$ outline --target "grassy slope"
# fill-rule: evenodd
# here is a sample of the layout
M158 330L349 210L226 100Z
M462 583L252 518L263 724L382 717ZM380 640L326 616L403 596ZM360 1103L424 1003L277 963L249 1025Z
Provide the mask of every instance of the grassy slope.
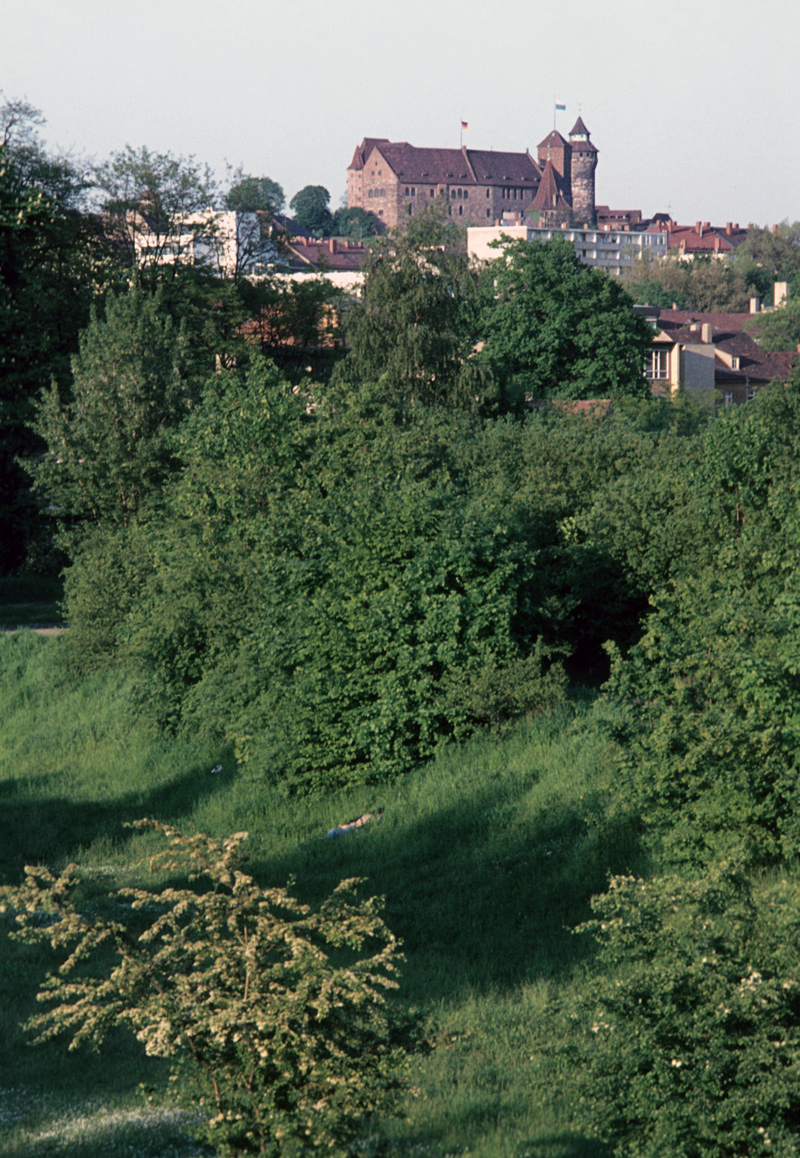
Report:
M415 1075L421 1096L409 1103L407 1121L380 1125L381 1137L402 1153L573 1158L603 1151L570 1130L570 1074L560 1064L554 1008L582 983L583 943L567 930L586 915L588 896L602 888L609 871L638 867L639 852L630 833L601 822L605 803L599 785L610 754L582 723L580 708L562 709L529 723L504 739L445 751L437 761L385 791L289 802L234 765L229 754L198 745L158 740L130 724L125 683L107 674L77 686L57 674L58 642L24 632L0 638L0 882L18 881L23 864L41 860L57 868L72 859L90 865L99 882L129 880L152 836L131 836L121 823L145 814L218 835L247 828L252 871L265 883L283 883L293 874L304 898L322 897L342 876L365 876L370 891L385 894L388 923L404 940L407 959L402 996L428 1013L438 1046ZM198 1152L181 1134L180 1121L144 1113L138 1082L153 1089L156 1109L163 1106L164 1071L123 1039L109 1045L102 1056L73 1059L57 1046L27 1049L17 1022L30 1010L46 961L4 939L0 949L0 1089L0 1150L0 1154L58 1153L76 1158L98 1155L190 1155ZM383 824L331 843L322 838L329 827L369 807L386 807ZM209 772L218 759L224 764L221 776Z

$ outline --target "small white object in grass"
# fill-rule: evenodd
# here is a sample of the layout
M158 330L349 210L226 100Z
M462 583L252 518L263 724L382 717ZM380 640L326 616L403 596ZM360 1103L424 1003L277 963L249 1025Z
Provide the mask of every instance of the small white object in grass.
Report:
M223 768L221 764L216 764L211 770L211 774L218 774L222 772Z

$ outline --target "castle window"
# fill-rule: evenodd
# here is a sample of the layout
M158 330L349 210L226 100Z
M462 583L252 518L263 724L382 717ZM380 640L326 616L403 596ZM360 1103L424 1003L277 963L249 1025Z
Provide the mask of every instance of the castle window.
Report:
M432 199L435 195L435 191L432 187L430 190L430 196Z
M368 198L373 198L374 196L374 190L370 188L368 192Z
M456 197L456 191L457 190L453 189L450 191L450 195L451 199L455 199Z
M412 207L409 203L406 207L407 215L412 215Z
M458 210L459 215L463 215L463 205L459 205Z
M467 199L468 199L468 193L469 191L465 189L464 192L464 198Z
M491 218L491 209L487 209L486 212L486 214L487 218Z
M458 199L462 199L463 197L463 191L460 187L457 191L457 195Z
M486 197L488 200L491 196L491 191L488 187L486 190Z
M409 196L409 187L405 187L404 194L405 196Z

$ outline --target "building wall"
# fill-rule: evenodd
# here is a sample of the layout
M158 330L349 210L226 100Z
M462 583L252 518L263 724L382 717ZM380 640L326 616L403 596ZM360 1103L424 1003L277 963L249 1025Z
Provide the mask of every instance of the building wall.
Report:
M572 216L576 223L585 223L592 227L596 225L595 194L595 172L597 160L596 153L586 152L575 149L572 156Z
M667 254L668 245L666 234L654 233L637 233L614 230L550 228L538 228L520 225L495 227L468 228L468 253L478 260L491 260L498 256L498 250L491 248L490 243L506 236L514 240L549 241L559 237L573 243L576 253L586 265L618 274L644 252L656 258Z

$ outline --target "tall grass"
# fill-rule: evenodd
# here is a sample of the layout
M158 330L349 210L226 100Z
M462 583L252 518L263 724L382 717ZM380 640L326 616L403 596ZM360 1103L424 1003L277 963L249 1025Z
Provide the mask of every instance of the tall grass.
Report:
M608 745L586 725L586 709L575 703L528 721L507 736L444 749L435 761L378 792L365 789L306 800L288 799L208 743L161 739L132 720L129 685L118 672L102 672L81 683L70 682L58 668L59 641L23 632L0 638L0 818L0 880L18 881L24 863L43 861L57 868L78 859L99 890L135 878L154 837L122 827L125 821L146 815L217 835L248 829L249 868L262 882L283 884L294 875L299 895L314 901L344 876L366 877L366 890L385 896L388 925L403 939L407 959L401 996L426 1014L435 1047L414 1075L420 1096L409 1101L405 1121L377 1124L370 1146L391 1145L399 1154L571 1157L603 1152L571 1129L570 1074L560 1059L556 1009L584 984L584 944L568 930L587 915L589 896L603 887L609 871L638 868L642 859L635 833L625 823L606 820ZM163 1068L122 1037L76 1066L58 1044L27 1049L18 1021L32 1010L35 991L49 963L39 951L3 942L0 961L4 998L0 1029L0 1100L17 1108L0 1144L1 1154L137 1155L199 1153L167 1111ZM358 812L385 807L384 821L332 842L323 838L327 830ZM144 1081L154 1102L148 1111L136 1089Z

